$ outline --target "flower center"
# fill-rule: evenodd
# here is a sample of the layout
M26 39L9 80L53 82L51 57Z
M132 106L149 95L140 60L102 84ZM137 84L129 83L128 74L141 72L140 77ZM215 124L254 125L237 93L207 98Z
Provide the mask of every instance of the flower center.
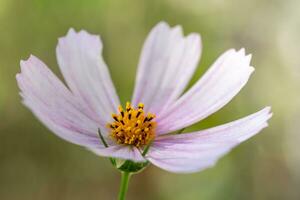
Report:
M115 139L118 144L122 144L133 145L137 147L143 146L149 144L149 142L153 140L155 136L155 130L156 124L153 120L155 117L155 115L151 113L144 113L144 104L139 103L137 108L133 108L129 101L126 104L126 109L124 110L120 104L119 108L119 114L112 114L112 117L115 121L106 125L111 131L110 133L111 137Z

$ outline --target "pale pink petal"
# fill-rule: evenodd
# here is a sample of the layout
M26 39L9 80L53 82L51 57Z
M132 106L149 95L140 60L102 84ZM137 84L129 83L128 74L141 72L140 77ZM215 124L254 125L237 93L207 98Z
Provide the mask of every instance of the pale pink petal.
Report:
M136 105L140 102L144 103L146 111L152 112L158 115L177 99L183 91L191 78L199 60L201 52L201 40L199 35L194 33L184 37L180 26L178 26L171 28L165 22L161 22L153 28L146 40L143 48L138 68L136 79L136 83L132 100L134 105Z
M58 78L48 69L44 63L34 56L32 56L26 61L21 61L21 72L17 76L17 81L21 91L21 95L23 99L23 103L32 111L41 122L57 135L62 138L72 143L80 145L85 147L99 155L133 160L136 161L145 161L141 154L137 149L118 145L107 137L104 138L109 145L109 148L105 148L98 135L98 131L99 125L97 121L89 116L89 111L87 111L84 103L72 94ZM102 128L102 133L105 133L106 129Z
M91 118L80 100L79 102L57 77L48 69L44 63L34 56L32 56L26 61L21 61L21 73L17 75L17 81L20 88L24 103L46 126L59 136L73 143L81 145L88 145L90 141L100 140L97 135L98 123L92 118Z
M148 152L147 157L148 160L155 165L170 172L183 173L190 173L199 171L214 165L220 157L227 153L234 147L256 134L268 125L267 121L271 116L269 106L267 108L239 120L209 129L196 132L176 135L167 135L158 137L153 143Z
M111 114L117 111L117 108L120 103L111 79L107 67L102 58L102 45L99 36L90 34L85 31L81 31L77 33L71 28L65 37L60 38L56 51L58 62L62 73L70 89L75 96L85 103L86 107L94 116L102 126L111 120Z
M157 130L157 134L163 134L178 130L193 124L205 118L218 110L228 103L242 88L247 82L251 74L255 70L250 65L251 55L245 55L244 49L240 50L241 51L230 50L221 55L217 60L197 83L187 92L174 103L166 110L158 116L156 120L158 124Z
M91 148L90 150L97 154L101 156L104 156L118 158L126 160L131 160L137 162L144 162L146 161L139 150L135 147L123 145L117 145L115 146L110 146L107 148L100 147L98 148Z

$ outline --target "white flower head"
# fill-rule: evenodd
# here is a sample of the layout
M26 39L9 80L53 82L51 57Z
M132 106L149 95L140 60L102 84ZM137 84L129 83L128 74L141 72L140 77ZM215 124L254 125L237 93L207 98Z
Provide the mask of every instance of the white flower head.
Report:
M217 111L229 102L242 88L247 82L254 69L250 64L251 56L245 54L244 48L238 51L231 49L222 54L202 77L187 92L183 93L197 66L201 53L201 40L199 35L194 33L184 37L180 25L172 28L167 23L161 22L153 28L146 40L141 54L132 101L122 107L102 56L102 44L99 36L89 34L85 31L76 32L71 28L67 35L59 39L56 51L57 58L61 72L67 84L67 87L54 75L44 63L34 56L25 61L21 61L21 71L17 76L17 81L20 88L24 104L51 130L60 137L72 143L84 146L99 155L138 162L149 162L165 170L178 173L192 173L213 166L218 159L240 143L254 135L267 126L267 121L271 116L269 107L236 121L205 130L181 134L170 134L196 123ZM97 130L101 130L100 139Z

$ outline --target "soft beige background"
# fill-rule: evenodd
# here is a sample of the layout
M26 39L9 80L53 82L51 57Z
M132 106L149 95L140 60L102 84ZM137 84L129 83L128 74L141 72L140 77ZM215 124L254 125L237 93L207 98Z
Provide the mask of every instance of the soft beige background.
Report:
M243 199L247 200L284 199L300 199L300 150L299 115L300 99L299 92L300 64L300 26L299 1L285 0L212 0L208 1L192 0L121 0L85 0L61 1L39 0L0 0L0 200L30 200L34 199L81 200L116 199L119 183L119 174L106 159L98 157L82 148L63 141L52 134L21 104L14 76L19 70L19 60L28 58L30 52L42 59L58 74L58 69L55 56L55 49L57 38L65 34L70 26L77 30L85 29L92 33L101 34L104 44L104 55L122 102L130 99L133 86L135 73L141 47L148 32L159 20L164 20L173 25L181 24L186 33L195 32L201 33L204 46L202 60L192 82L195 82L218 56L227 49L245 47L246 51L253 54L252 64L256 69L248 84L236 98L222 110L190 129L197 129L222 124L254 112L266 105L271 105L275 114L270 122L270 126L259 135L244 143L220 160L216 167L191 175L177 175L166 172L152 166L133 178L129 190L128 199L189 200L201 199L210 200L226 200Z

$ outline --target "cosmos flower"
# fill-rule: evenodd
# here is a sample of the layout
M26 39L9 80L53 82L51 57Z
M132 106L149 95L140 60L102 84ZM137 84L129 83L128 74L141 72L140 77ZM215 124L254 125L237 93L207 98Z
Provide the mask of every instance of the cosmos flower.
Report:
M131 100L122 107L113 84L106 65L102 57L102 44L99 36L90 34L85 31L76 32L71 28L65 37L60 38L56 50L56 54L60 70L65 80L66 85L54 75L46 65L36 57L31 55L27 61L21 61L21 71L17 76L17 81L20 89L23 102L34 114L40 121L58 136L72 143L83 146L101 156L129 160L135 163L149 162L167 171L179 173L189 173L199 171L214 165L218 159L227 153L234 147L256 134L267 126L267 121L271 116L269 106L253 114L238 120L222 125L204 130L187 133L180 133L181 130L202 120L217 111L229 102L242 88L247 82L254 69L250 65L251 55L246 55L244 49L237 51L233 49L227 51L220 56L209 69L188 91L184 92L199 62L202 47L199 35L194 33L184 37L180 25L172 28L166 23L161 22L153 28L145 42L138 67L134 92Z

